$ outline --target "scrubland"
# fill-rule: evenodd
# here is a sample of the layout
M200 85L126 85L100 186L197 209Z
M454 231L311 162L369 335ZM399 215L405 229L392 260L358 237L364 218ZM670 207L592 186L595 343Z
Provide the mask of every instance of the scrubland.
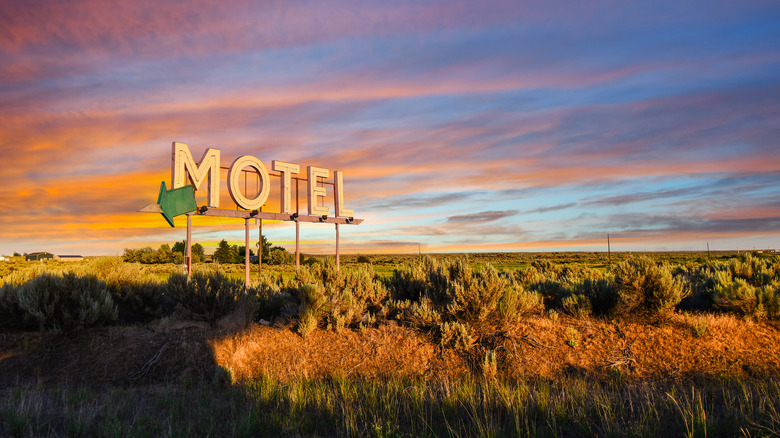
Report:
M73 263L15 261L0 265L0 436L762 436L774 436L780 428L780 329L780 259L772 254L690 253L616 254L559 253L345 257L340 272L329 258L296 270L291 266L268 266L253 275L251 289L244 289L240 265L197 264L190 281L177 265L140 265L109 257Z

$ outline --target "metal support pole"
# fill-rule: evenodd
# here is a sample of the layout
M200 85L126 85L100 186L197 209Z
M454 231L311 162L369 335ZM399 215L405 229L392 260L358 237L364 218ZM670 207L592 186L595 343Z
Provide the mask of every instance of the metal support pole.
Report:
M263 220L258 218L257 223L259 224L257 228L258 229L257 240L258 243L257 248L257 275L259 276L263 269Z
M300 222L296 219L295 223L296 225L296 247L295 251L296 265L296 269L300 269L300 261L299 240L299 226Z
M336 263L337 271L341 270L340 269L340 256L339 237L339 223L335 224L336 238Z
M607 233L608 247L608 258L609 268L611 272L611 249L610 242L609 233Z
M186 244L185 265L188 278L191 278L192 272L192 262L191 243L192 245L191 238L191 215L187 213L187 223L186 240Z
M249 264L250 266L249 253L249 219L245 219L245 287L248 291L250 283L250 269Z

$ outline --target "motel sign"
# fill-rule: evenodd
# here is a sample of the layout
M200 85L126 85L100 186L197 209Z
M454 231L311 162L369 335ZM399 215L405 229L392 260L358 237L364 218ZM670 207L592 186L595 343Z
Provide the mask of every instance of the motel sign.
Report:
M209 148L203 154L199 162L195 162L187 144L173 141L171 160L171 190L162 181L157 203L148 205L138 211L161 213L168 223L174 227L173 217L183 214L187 215L186 262L188 275L191 275L191 216L209 216L239 218L245 219L245 283L249 287L249 220L255 220L262 235L262 220L291 221L296 223L296 268L300 267L299 222L335 224L336 238L336 262L339 267L339 224L358 225L364 220L354 218L354 211L344 206L343 172L333 171L333 182L327 182L330 170L309 165L306 169L306 178L300 177L301 168L299 164L275 160L271 162L271 169L276 174L270 174L262 161L251 155L237 157L228 168L222 167L220 150ZM266 212L261 210L270 196L271 177L278 177L280 186L280 212ZM240 209L220 209L220 176L223 169L228 169L227 186L231 199ZM241 176L244 175L244 187L249 173L257 174L260 189L255 196L251 197L241 190ZM307 215L300 214L299 186L302 181L306 184ZM198 208L195 199L195 192L205 185L207 204ZM333 185L333 215L329 207L323 204L327 195L325 185ZM293 192L296 200L293 205ZM258 267L262 263L259 258Z

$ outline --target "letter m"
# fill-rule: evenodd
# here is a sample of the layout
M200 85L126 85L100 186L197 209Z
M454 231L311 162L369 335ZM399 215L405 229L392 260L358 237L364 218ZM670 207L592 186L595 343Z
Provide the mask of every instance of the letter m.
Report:
M208 148L204 153L199 164L196 164L190 151L186 143L173 142L172 147L172 188L178 188L186 186L188 178L196 190L199 189L203 182L208 178L208 206L216 208L219 207L220 171L220 150Z

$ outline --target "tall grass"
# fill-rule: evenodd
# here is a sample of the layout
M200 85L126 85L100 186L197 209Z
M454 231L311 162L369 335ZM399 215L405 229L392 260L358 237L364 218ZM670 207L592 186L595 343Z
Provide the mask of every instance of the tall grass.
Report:
M559 381L528 381L511 383L465 379L457 382L391 379L376 380L336 377L324 380L301 380L283 382L268 376L244 384L225 387L206 385L196 387L130 388L99 392L84 388L67 388L52 390L20 388L0 392L0 433L15 436L456 436L647 436L772 436L780 426L780 383L775 380L714 382L697 384L606 381L598 382L572 378Z

